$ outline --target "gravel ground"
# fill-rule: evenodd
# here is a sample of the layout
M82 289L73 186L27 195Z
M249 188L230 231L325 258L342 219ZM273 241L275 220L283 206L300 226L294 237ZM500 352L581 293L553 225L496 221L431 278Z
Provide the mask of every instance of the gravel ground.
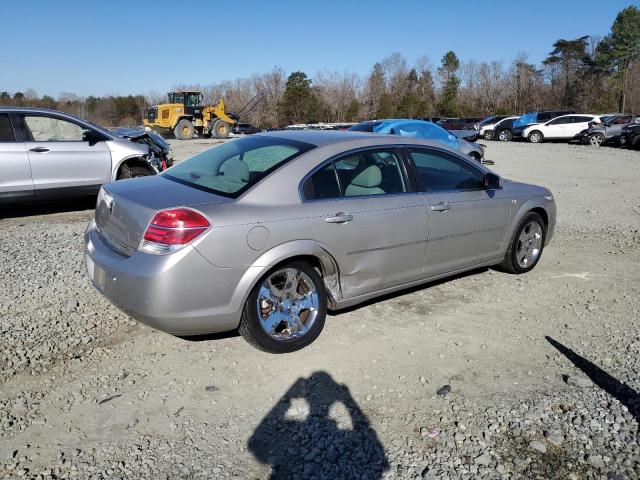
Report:
M543 184L553 190L559 207L557 233L536 269L521 277L486 269L388 297L330 316L322 336L308 349L281 357L257 352L235 334L187 342L134 323L95 292L83 273L82 234L91 216L94 201L4 211L0 220L0 478L126 478L353 479L590 478L640 478L639 422L640 418L640 152L553 144L488 143L488 157L496 161L495 170L511 179ZM206 148L211 141L171 142L178 160Z

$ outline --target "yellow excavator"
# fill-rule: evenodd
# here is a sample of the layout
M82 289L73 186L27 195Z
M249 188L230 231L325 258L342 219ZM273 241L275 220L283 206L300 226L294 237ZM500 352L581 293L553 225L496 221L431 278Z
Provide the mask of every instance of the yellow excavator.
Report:
M163 103L149 107L143 120L144 125L164 134L171 133L178 139L187 140L192 139L195 133L203 137L213 137L221 139L227 138L233 125L238 124L239 116L225 112L225 105L222 98L214 105L203 105L203 94L198 91L177 91L168 93L168 103Z

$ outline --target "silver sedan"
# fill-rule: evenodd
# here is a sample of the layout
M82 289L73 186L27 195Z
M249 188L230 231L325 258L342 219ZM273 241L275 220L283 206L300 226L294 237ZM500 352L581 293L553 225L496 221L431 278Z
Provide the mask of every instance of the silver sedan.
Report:
M254 347L277 354L301 349L316 339L324 326L327 310L341 309L381 295L479 267L496 266L513 273L524 273L534 268L554 231L556 212L553 196L547 188L505 180L457 151L437 143L405 137L349 132L296 131L267 133L238 139L205 151L156 176L110 183L101 188L94 217L85 234L85 256L88 275L97 289L123 311L149 326L177 335L189 336L237 329Z

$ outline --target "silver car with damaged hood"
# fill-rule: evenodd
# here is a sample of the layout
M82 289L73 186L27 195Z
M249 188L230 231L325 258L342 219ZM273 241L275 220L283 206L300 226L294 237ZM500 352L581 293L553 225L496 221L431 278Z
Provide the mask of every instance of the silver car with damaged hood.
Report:
M337 310L378 296L482 266L496 266L513 273L526 273L537 264L554 231L556 212L553 196L547 188L505 180L463 154L439 143L406 137L349 132L293 131L260 134L231 141L203 152L156 176L109 183L101 189L94 217L85 234L86 271L96 288L124 312L150 326L182 337L237 329L256 348L275 353L292 352L311 343L321 333L328 309Z
M96 195L102 184L115 180L156 174L166 166L166 162L156 154L161 150L152 148L151 143L138 143L146 132L141 132L136 139L129 140L118 134L104 129L74 116L52 110L22 107L0 107L0 205L87 195Z

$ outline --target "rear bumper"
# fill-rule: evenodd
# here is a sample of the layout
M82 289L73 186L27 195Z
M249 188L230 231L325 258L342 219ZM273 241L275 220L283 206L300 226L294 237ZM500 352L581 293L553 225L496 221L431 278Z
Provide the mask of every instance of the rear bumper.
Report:
M243 306L241 301L234 300L237 287L246 269L235 269L215 267L206 260L192 245L170 255L154 255L136 251L129 258L117 252L105 242L92 221L85 234L85 262L87 274L97 290L121 310L135 319L151 327L171 334L187 336L228 331L238 327Z

